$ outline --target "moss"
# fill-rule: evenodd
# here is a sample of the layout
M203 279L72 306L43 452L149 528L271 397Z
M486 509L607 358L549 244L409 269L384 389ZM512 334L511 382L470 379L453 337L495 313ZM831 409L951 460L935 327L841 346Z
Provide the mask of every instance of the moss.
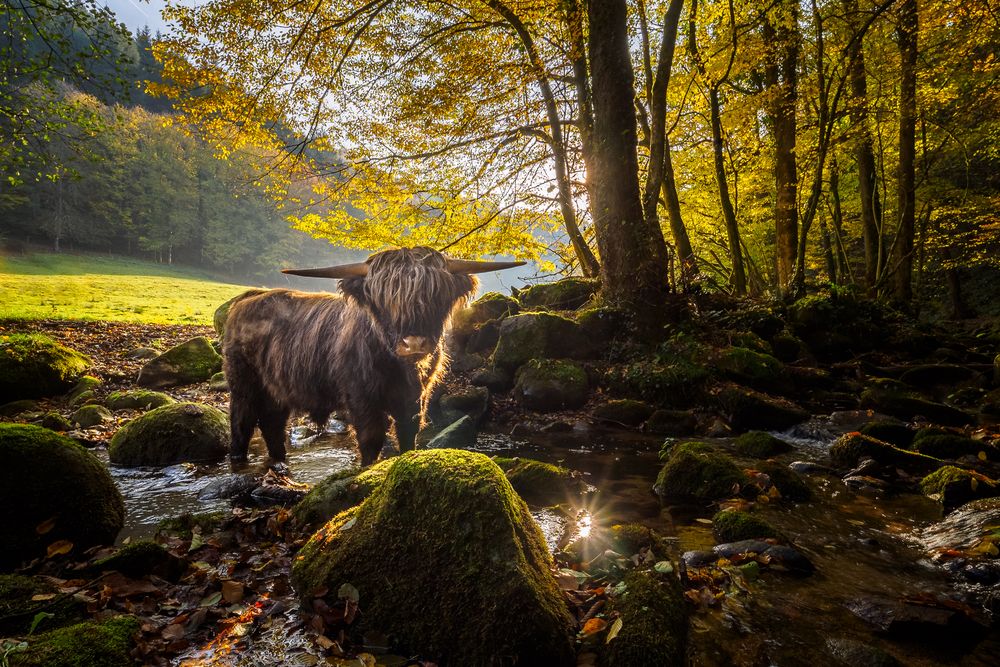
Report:
M229 512L206 512L204 513L185 513L178 516L161 520L157 526L157 533L177 535L186 539L190 538L195 530L202 534L208 534L216 531L229 516Z
M102 622L87 622L43 633L31 638L27 651L15 653L11 656L12 667L52 667L56 665L63 667L130 667L136 663L130 654L135 643L134 639L142 623L133 616L118 616Z
M575 313L576 320L588 340L598 344L606 344L626 333L628 317L626 313L619 309L603 306L586 308Z
M858 294L842 290L838 290L826 295L814 295L803 298L790 305L787 311L789 324L795 333L803 339L812 351L827 358L846 358L852 353L864 352L875 348L888 338L890 314L879 303L863 298Z
M729 332L728 337L730 346L747 349L757 353L768 355L772 355L772 349L769 343L752 331L747 331L741 330Z
M690 497L709 500L728 497L738 494L748 480L746 474L728 457L713 450L707 444L691 442L678 445L671 450L668 459L658 475L654 489L660 497Z
M586 356L589 345L576 322L570 319L550 313L524 313L504 319L500 326L500 335L493 357L493 363L500 368L513 371L532 359L577 357Z
M849 468L855 466L862 458L871 458L879 463L897 466L906 470L932 470L940 465L941 461L935 458L921 454L897 448L890 444L853 432L842 436L830 447L830 455L833 465L842 468Z
M645 402L632 399L613 399L595 407L591 413L593 417L599 420L632 426L636 426L646 421L654 413L654 408Z
M89 428L111 420L112 416L108 409L99 405L86 405L73 412L69 420L83 428Z
M209 380L209 390L212 391L225 392L229 390L228 383L225 374L221 371L214 374Z
M399 651L413 652L455 665L491 664L497 656L531 664L572 664L573 654L569 633L573 624L550 570L553 565L543 537L525 505L495 463L482 454L453 450L432 450L402 454L391 467L385 481L359 506L338 515L312 536L296 557L292 571L292 583L306 602L320 589L335 591L348 582L359 590L363 612L358 631L374 628L393 634ZM433 591L433 604L428 604L428 593Z
M229 422L226 414L211 406L194 403L178 403L157 408L129 422L115 433L109 447L109 459L113 464L125 466L165 466L182 462L215 461L222 459L227 454L229 439Z
M715 539L720 543L729 543L749 539L780 538L780 533L765 521L745 511L733 510L722 510L712 518L712 529Z
M40 578L13 574L0 574L0 636L11 636L27 634L37 612L44 611L55 616L44 621L41 629L51 628L80 620L85 612L85 604L69 596L56 600L47 597L43 600L31 600L36 596L49 596L58 592L54 585Z
M802 476L795 471L786 466L776 462L764 462L756 466L758 470L768 475L772 483L778 490L783 498L797 502L804 502L812 499L812 491Z
M967 437L948 433L942 433L915 437L912 447L915 451L938 458L955 459L964 456L976 456L981 452L985 452L988 458L996 461L997 457L996 447L977 441Z
M495 461L502 470L514 489L527 502L539 504L555 504L579 496L586 486L576 473L566 468L530 459L518 458L496 458Z
M99 378L93 376L85 375L80 378L72 390L67 394L66 399L72 404L80 404L83 402L82 397L85 395L93 396L95 390L103 384Z
M725 384L714 391L716 401L732 427L737 430L754 429L785 429L808 419L809 413L797 405L787 400L766 394L734 384Z
M681 666L685 664L688 625L687 610L680 584L673 575L659 576L646 570L634 570L624 578L625 592L611 599L609 605L609 611L619 613L622 623L618 635L604 646L600 658L600 664L609 667L633 667L641 665L664 667Z
M148 362L140 371L137 382L141 386L154 389L206 381L222 369L222 359L208 338L200 335L174 347Z
M646 360L624 365L612 367L605 375L605 382L610 390L615 394L643 400L659 406L672 406L687 405L702 395L702 391L711 374L706 364L700 364L679 358L672 363Z
M877 384L864 390L861 395L861 407L872 409L899 419L911 420L917 417L923 417L940 424L960 426L973 422L972 416L962 410L928 400L913 392L902 388L894 384Z
M111 543L122 527L125 509L122 497L106 468L95 456L71 440L46 429L31 425L0 424L0 516L4 534L4 544L0 554L0 567L12 566L45 553L46 546L58 540L64 539L74 543L75 554L93 545ZM51 523L51 529L41 534L35 528Z
M599 288L599 282L592 280L570 277L555 282L536 284L521 291L518 296L520 303L529 309L574 310L582 306L589 301Z
M685 436L693 434L697 427L697 419L693 412L686 410L656 409L644 424L644 429L651 433L670 436Z
M21 399L29 399L53 396L69 391L77 380L91 364L91 359L41 334L11 334L0 336L0 403Z
M73 424L59 413L54 411L49 411L43 415L40 421L40 425L45 428L55 431L65 432L73 429Z
M923 493L929 496L936 496L946 508L954 507L976 499L1000 496L1000 483L976 472L952 466L943 466L921 480L920 486Z
M152 574L168 580L175 581L187 570L187 562L170 553L162 545L146 540L141 540L123 547L113 555L96 561L89 569L94 572L109 571L113 570L133 578L138 578Z
M564 360L541 359L530 361L521 367L516 374L514 393L520 402L531 410L548 411L581 407L587 401L589 386L587 375L583 368L575 362Z
M786 388L789 384L784 372L784 365L772 356L741 347L732 347L722 351L715 361L715 365L725 376L753 387L766 390Z
M111 410L119 410L134 409L145 410L157 408L167 405L176 403L175 399L164 393L150 390L140 389L136 390L116 391L108 395L104 404Z
M886 442L903 449L909 449L914 439L915 434L914 430L900 423L887 421L874 421L866 424L860 429L860 433L880 441Z
M366 469L350 468L333 474L318 483L292 510L293 518L301 525L315 528L328 521L341 512L360 503L370 495L372 491L383 483L389 470L396 460L394 458L381 461Z
M765 459L792 451L794 448L788 443L764 431L750 431L739 436L735 441L735 450L738 455L758 459Z
M611 525L609 540L611 548L618 553L628 556L638 553L642 548L650 548L657 557L663 557L669 552L666 540L653 530L640 524L629 523Z
M460 335L471 333L474 329L487 322L515 315L520 311L517 301L498 292L489 292L456 313L452 322L453 331Z
M796 361L807 355L807 352L801 339L786 331L780 331L771 338L771 347L774 357L783 362L788 363Z

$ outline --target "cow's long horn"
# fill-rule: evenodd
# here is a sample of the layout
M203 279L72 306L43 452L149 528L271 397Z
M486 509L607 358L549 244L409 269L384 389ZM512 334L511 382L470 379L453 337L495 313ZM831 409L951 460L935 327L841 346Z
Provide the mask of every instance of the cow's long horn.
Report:
M527 263L523 261L504 262L490 261L473 261L452 259L450 257L447 261L448 271L454 274L462 273L467 274L473 274L496 271L522 266Z
M364 262L355 263L322 268L304 269L283 269L282 273L301 276L340 279L358 276L367 276L369 265Z

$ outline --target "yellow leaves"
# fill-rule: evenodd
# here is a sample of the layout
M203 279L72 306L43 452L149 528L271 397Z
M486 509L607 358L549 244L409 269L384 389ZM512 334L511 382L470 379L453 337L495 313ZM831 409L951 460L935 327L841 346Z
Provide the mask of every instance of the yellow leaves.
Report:
M54 542L49 545L47 549L47 558L52 558L58 555L64 555L70 553L74 547L74 543L68 540L63 539Z

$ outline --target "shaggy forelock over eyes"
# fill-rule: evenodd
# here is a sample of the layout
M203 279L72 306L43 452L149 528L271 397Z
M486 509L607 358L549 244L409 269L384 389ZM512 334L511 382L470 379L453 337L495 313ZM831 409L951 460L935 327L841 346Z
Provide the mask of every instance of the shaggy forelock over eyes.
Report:
M465 304L474 292L477 282L474 277L463 274L453 274L448 271L446 257L431 248L416 247L409 249L399 249L380 252L369 258L370 271L363 281L364 300L384 323L400 335L418 334L438 337L452 310ZM342 284L346 291L352 286Z

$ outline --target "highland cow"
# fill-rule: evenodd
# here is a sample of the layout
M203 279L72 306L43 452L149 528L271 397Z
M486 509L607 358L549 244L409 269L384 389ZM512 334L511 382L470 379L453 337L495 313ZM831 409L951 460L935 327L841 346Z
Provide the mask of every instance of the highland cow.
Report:
M474 293L478 282L472 274L519 266L524 262L474 262L450 259L428 247L381 251L361 263L317 269L285 270L289 274L340 279L339 295L278 289L248 294L231 306L224 333L224 367L231 393L231 459L245 460L254 428L258 425L272 459L284 461L287 420L293 411L306 413L318 424L325 424L333 411L345 411L357 437L363 466L372 464L380 455L391 417L400 451L413 449L415 437L425 418L427 399L448 361L442 338L452 313L463 306Z

